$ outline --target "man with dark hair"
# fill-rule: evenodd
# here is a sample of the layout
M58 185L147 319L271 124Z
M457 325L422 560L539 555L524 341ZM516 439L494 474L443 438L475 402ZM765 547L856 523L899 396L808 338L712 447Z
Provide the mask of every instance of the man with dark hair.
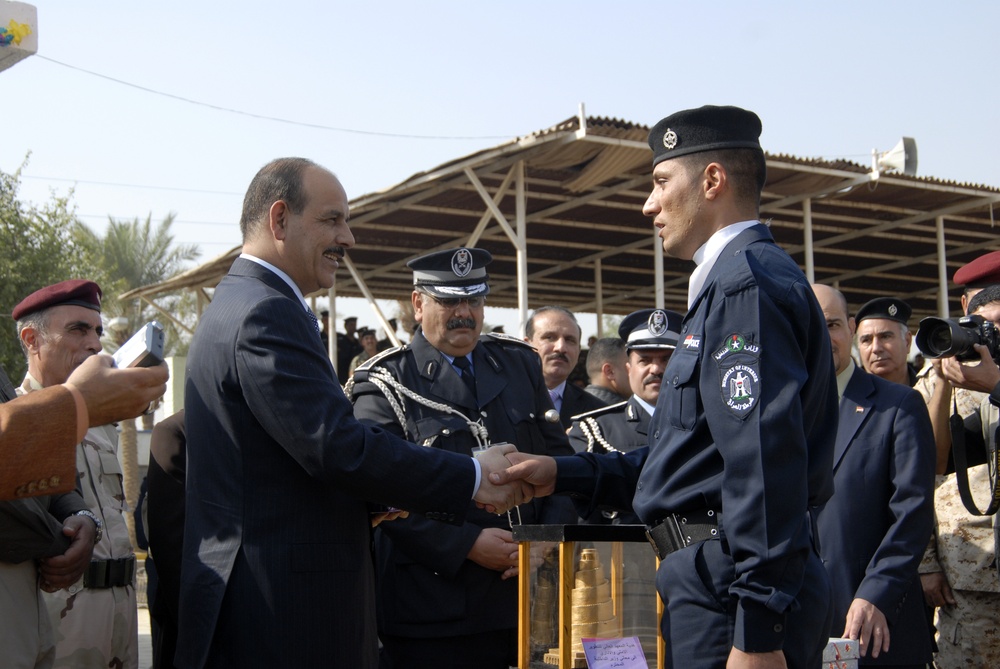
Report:
M602 401L567 380L577 363L580 353L581 328L572 312L562 306L545 306L533 311L526 324L525 340L537 350L541 363L546 387L564 429L568 430L572 423L572 416L605 406Z
M813 543L811 512L833 494L832 467L837 415L837 395L826 321L799 266L776 245L768 229L757 220L765 163L759 140L761 125L757 115L739 108L708 106L664 117L650 132L649 144L653 151L653 188L642 210L653 222L666 254L695 261L679 343L663 374L671 389L660 394L650 427L650 446L630 453L589 454L556 459L510 454L515 465L494 479L498 482L520 477L534 485L536 495L567 491L581 501L584 518L599 504L634 510L644 524L661 560L656 583L665 606L661 626L671 666L690 668L819 667L830 627L830 583Z
M355 240L350 229L348 198L339 180L328 170L302 158L287 158L264 165L249 186L241 220L244 251L218 286L194 336L188 357L185 411L187 442L185 525L176 665L182 669L209 667L341 666L374 669L377 664L373 567L370 550L372 515L369 503L385 504L461 524L473 498L490 510L503 511L526 500L530 487L500 488L489 483L488 474L508 463L502 455L513 448L495 447L476 459L438 449L423 448L357 422L321 344L318 326L302 295L333 286L336 269Z
M619 337L598 339L591 347L587 355L586 367L590 383L584 390L609 405L616 404L631 396L632 392L630 387L627 368L625 344Z
M858 369L850 355L855 323L848 315L846 299L840 291L817 283L812 287L826 318L841 401L834 464L835 493L816 513L820 552L832 582L834 613L830 636L860 639L861 666L873 664L900 667L925 667L931 660L931 640L917 569L933 525L933 481L934 459L933 436L927 410L918 392Z
M564 433L544 416L550 409L537 354L523 341L503 334L482 334L485 304L490 289L487 268L493 257L483 248L458 248L433 252L408 262L415 278L411 301L418 328L409 344L379 354L357 369L352 394L358 420L429 447L470 455L487 443L511 442L528 452L553 455L572 454ZM517 663L517 544L512 539L511 518L470 509L465 524L458 527L414 517L380 525L376 533L379 632L383 647L383 669L451 668L504 669ZM565 499L535 500L518 508L513 521L526 524L567 523L577 519L571 504Z

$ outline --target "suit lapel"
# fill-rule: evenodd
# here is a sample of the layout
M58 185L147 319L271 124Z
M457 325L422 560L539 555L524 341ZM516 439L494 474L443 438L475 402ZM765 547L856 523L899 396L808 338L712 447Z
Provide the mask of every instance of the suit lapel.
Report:
M650 417L644 409L640 406L631 398L630 398L626 407L626 422L639 434L645 436L648 434L648 428L650 421Z
M870 413L873 405L871 397L874 391L874 385L866 372L861 367L856 367L846 388L840 403L838 428L834 456L834 472L838 466L855 435Z

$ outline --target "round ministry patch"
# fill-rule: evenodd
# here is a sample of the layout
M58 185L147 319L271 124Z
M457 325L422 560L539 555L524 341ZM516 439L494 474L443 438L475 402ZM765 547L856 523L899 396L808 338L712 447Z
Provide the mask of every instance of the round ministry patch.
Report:
M760 390L759 386L760 380L759 374L755 364L748 364L739 363L721 370L721 389L723 402L741 418L747 416L754 408L758 402Z

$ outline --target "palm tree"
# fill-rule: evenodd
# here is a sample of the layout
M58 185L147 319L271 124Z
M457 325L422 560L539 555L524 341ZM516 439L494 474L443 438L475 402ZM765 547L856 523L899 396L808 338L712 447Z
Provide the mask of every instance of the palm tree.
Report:
M170 212L159 225L154 226L150 214L143 222L138 218L128 221L119 221L109 217L109 225L103 237L79 223L74 232L77 241L86 251L92 264L96 268L104 293L102 313L109 318L123 317L127 323L110 333L112 348L116 348L122 344L147 321L156 318L156 312L144 307L139 299L122 302L116 297L129 290L160 282L184 269L184 264L197 258L200 253L196 245L174 245L170 229L176 216ZM140 486L137 452L137 435L135 419L120 422L121 435L119 447L122 455L126 501L131 509L136 505ZM177 347L178 341L177 331L167 322L167 351ZM134 524L132 514L125 514L132 544L136 545ZM152 416L143 416L144 428L152 428Z

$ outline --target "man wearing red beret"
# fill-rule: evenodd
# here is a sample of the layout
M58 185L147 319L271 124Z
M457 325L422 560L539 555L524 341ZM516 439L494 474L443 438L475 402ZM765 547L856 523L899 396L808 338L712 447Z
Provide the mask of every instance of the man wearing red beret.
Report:
M56 640L55 667L137 667L137 617L134 585L135 559L124 518L125 498L117 455L117 433L114 424L91 428L77 447L77 471L81 481L84 500L97 527L92 559L82 578L66 587L44 595ZM102 350L101 289L95 282L77 279L61 282L34 292L17 305L12 313L17 323L17 332L28 360L28 372L18 392L25 395L66 381L79 365ZM51 564L43 560L40 568L43 584Z
M964 667L974 659L978 666L996 666L1000 658L1000 642L995 631L1000 625L1000 582L997 578L992 517L973 516L964 506L960 498L951 451L949 416L954 408L963 419L977 416L987 403L988 388L978 388L970 382L977 376L989 377L988 370L997 370L994 362L985 358L976 364L962 365L950 360L935 359L921 371L915 386L927 402L937 445L937 472L934 498L936 527L919 569L925 600L929 606L936 608L937 650L934 666L944 669ZM963 314L978 313L991 321L996 315L997 303L991 301L980 304L984 288L1000 283L1000 251L994 251L975 259L956 271L953 282L963 287L961 302ZM977 500L988 498L989 480L986 463L968 468L969 483Z

